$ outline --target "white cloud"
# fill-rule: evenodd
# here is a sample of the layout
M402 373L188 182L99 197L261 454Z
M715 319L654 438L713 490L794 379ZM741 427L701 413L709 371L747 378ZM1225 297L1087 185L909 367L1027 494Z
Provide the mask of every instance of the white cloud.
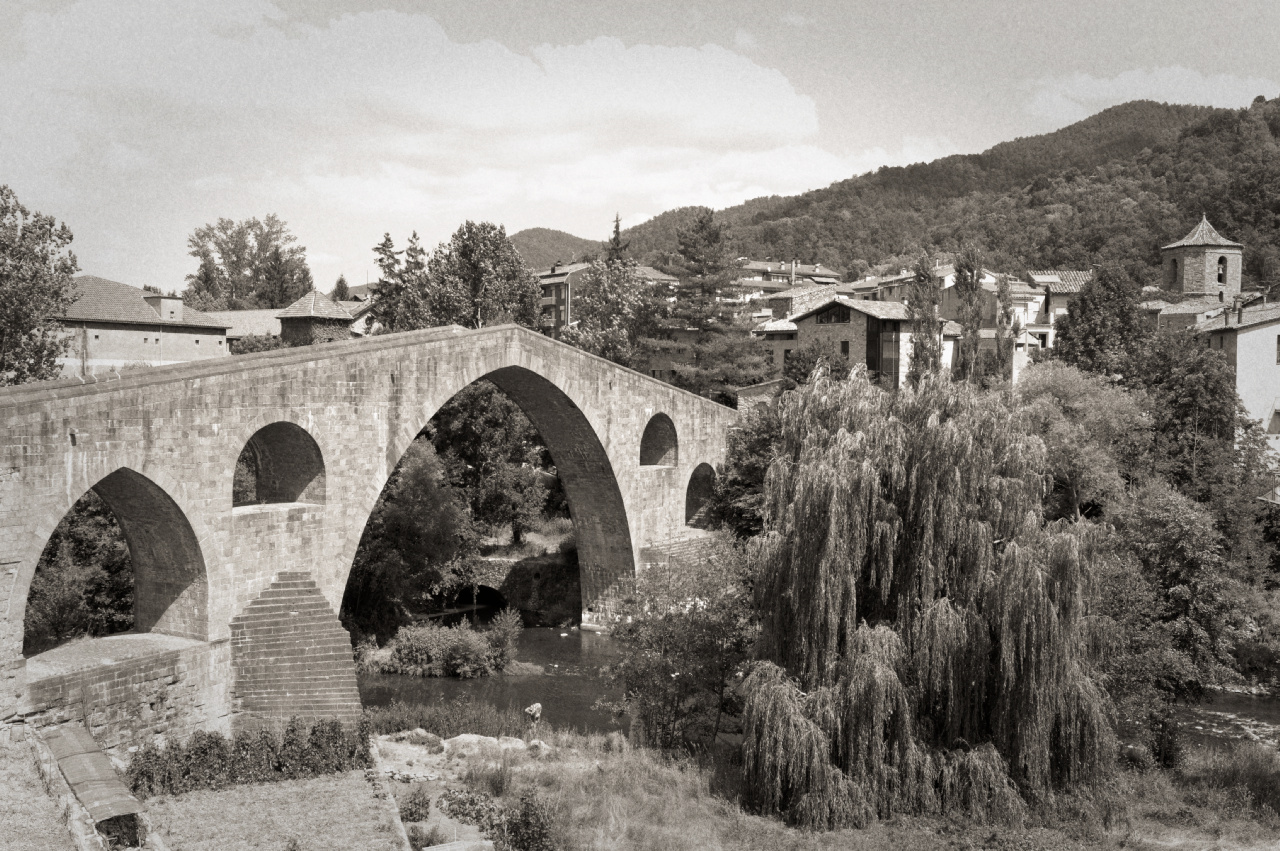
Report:
M1207 75L1178 65L1151 69L1132 69L1110 78L1099 78L1083 73L1041 78L1030 82L1031 97L1026 108L1031 115L1062 125L1081 120L1107 107L1133 100L1144 99L1173 103L1225 107L1243 107L1259 94L1273 97L1280 88L1275 82L1261 78L1244 78L1226 74Z
M627 215L694 203L723 207L757 195L800 192L909 155L878 151L842 157L817 146L817 107L780 73L718 46L671 48L599 38L577 45L544 45L522 55L494 42L456 43L430 17L382 11L343 16L324 26L298 25L267 1L84 0L49 12L27 14L16 40L20 49L0 60L0 161L12 169L2 176L27 204L70 221L85 270L171 289L191 270L184 239L193 228L220 217L280 214L307 245L319 285L326 286L343 270L355 282L372 263L370 248L387 230L400 242L414 228L429 242L446 237L465 218L503 221L513 229L540 224L605 237L615 209Z

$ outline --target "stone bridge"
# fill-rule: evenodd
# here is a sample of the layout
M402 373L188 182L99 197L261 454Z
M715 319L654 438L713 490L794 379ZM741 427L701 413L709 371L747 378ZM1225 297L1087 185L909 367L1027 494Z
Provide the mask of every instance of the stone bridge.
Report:
M408 446L445 402L476 379L491 380L526 412L550 450L568 497L580 554L583 622L603 622L611 597L629 586L643 549L681 537L713 482L736 412L513 325L473 331L449 327L156 368L97 383L50 382L0 390L0 418L4 426L0 465L0 723L22 717L35 724L82 717L106 747L167 730L230 727L236 719L301 715L347 717L359 710L349 638L336 619L357 544L385 483ZM97 639L60 662L22 657L23 623L32 575L54 527L89 488L111 507L128 542L135 575L135 634ZM258 505L232 506L236 461L251 440L258 463Z

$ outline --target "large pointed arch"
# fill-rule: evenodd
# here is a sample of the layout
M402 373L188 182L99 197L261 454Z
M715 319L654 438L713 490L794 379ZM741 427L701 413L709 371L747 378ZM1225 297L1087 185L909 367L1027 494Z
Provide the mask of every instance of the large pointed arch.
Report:
M477 381L490 381L523 411L540 434L557 469L572 516L580 570L581 606L584 622L597 621L613 596L630 591L636 573L630 526L622 493L612 464L595 428L577 404L555 383L523 366L506 366L482 374L439 402L439 406L421 411L389 449L387 476L396 467L412 440L451 397ZM371 500L364 514L366 521L376 503Z
M209 597L206 567L199 541L184 512L167 492L150 478L128 467L121 467L97 481L91 488L112 512L124 537L132 563L134 590L134 632L152 632L199 640L209 640Z

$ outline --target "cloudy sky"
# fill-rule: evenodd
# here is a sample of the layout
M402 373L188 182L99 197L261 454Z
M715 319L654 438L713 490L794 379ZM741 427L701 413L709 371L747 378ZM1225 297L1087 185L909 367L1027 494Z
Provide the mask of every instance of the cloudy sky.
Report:
M186 235L205 222L278 213L305 244L318 285L327 290L341 271L354 285L373 272L371 247L388 231L401 244L412 229L433 246L468 218L501 222L512 232L539 225L604 239L616 210L628 225L688 203L722 207L761 195L798 193L874 168L981 150L999 141L1056 129L1113 104L1138 98L1233 107L1280 94L1280 4L1267 0L1209 3L1178 0L522 0L5 0L0 3L0 176L25 204L69 223L82 270L139 285L179 288L195 263L186 253Z

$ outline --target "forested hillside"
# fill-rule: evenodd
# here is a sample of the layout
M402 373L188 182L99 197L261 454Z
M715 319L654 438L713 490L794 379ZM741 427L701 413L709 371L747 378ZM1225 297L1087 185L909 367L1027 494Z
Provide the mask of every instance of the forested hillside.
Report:
M1019 272L1028 268L1087 268L1090 263L1114 261L1147 278L1157 262L1159 246L1183 236L1204 212L1223 234L1246 244L1246 276L1255 282L1280 280L1280 101L1258 98L1249 109L1231 110L1137 102L1117 106L1054 133L1002 143L981 154L948 157L931 163L884 169L795 197L760 198L716 213L716 219L731 225L730 237L737 255L819 261L858 275L876 264L904 265L921 250L949 252L971 242L984 249L990 266ZM696 207L670 211L624 233L641 259L658 265L675 249L674 230L695 214Z
M528 268L536 271L548 268L554 263L568 263L576 261L584 254L595 254L601 250L601 242L583 238L561 231L545 228L530 228L511 235L510 240L517 249Z

